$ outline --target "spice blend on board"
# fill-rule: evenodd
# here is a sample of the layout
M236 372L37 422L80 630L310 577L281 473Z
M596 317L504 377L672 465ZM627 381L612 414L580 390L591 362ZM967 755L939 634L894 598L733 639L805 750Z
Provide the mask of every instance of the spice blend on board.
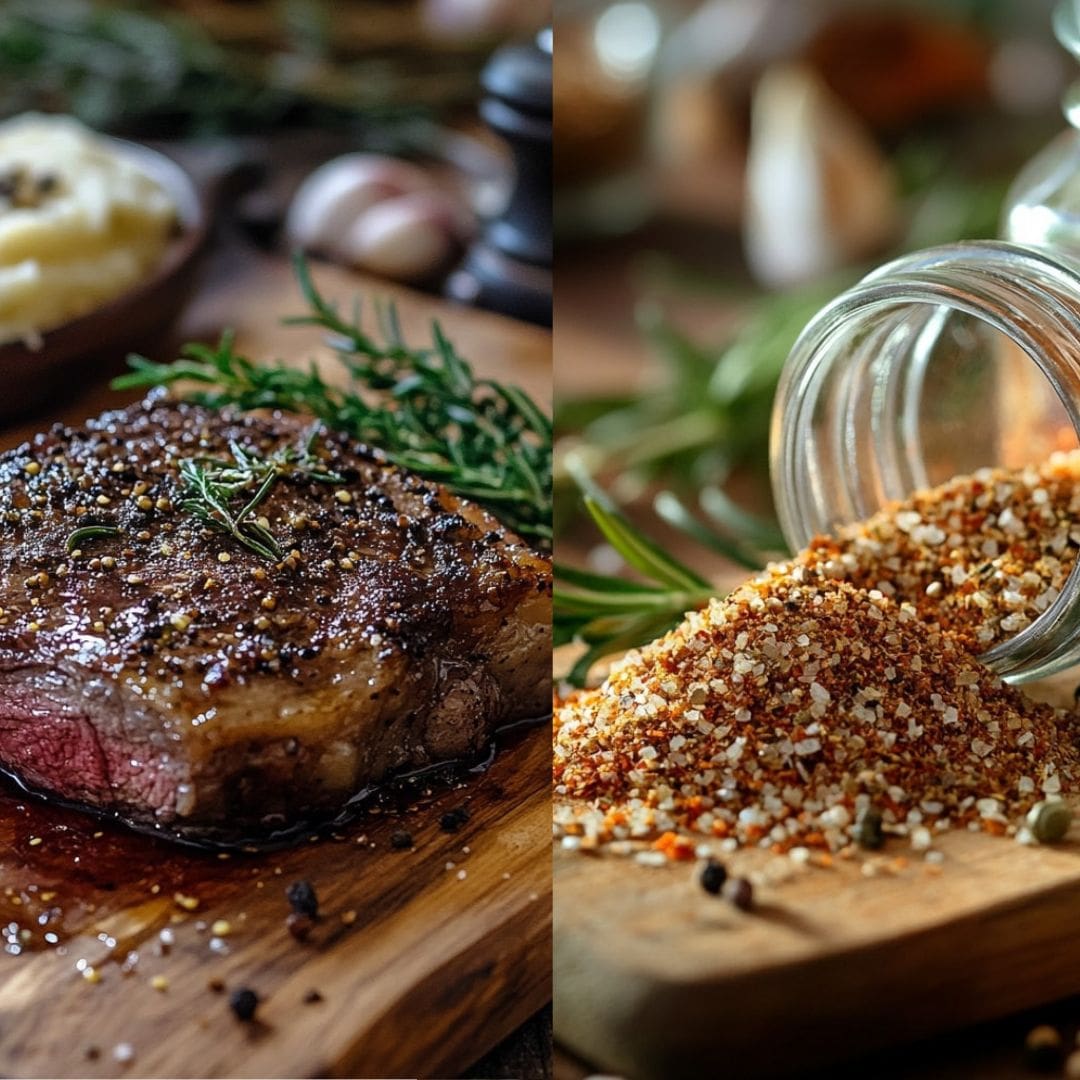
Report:
M653 839L667 858L694 850L670 837L721 838L729 845L840 850L866 834L876 847L888 832L907 834L916 849L927 850L935 832L954 827L1010 834L1034 803L1076 789L1080 762L1073 715L1036 702L1004 684L976 655L1026 625L1051 604L1073 564L1080 534L1080 455L1070 455L1021 471L987 470L951 481L824 540L686 619L665 637L624 657L601 686L557 704L555 736L556 832L568 847L592 847L611 840Z

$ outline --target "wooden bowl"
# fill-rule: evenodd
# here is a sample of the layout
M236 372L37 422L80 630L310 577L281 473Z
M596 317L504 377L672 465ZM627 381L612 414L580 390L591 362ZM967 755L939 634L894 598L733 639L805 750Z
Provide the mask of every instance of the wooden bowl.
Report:
M0 345L0 420L7 421L43 406L52 399L66 396L76 387L116 365L126 351L149 341L169 327L190 297L195 286L198 267L212 231L208 198L188 173L170 157L148 147L118 139L109 139L117 152L130 159L140 170L157 181L171 197L177 208L177 232L149 277L114 299L43 334L38 349L17 341Z

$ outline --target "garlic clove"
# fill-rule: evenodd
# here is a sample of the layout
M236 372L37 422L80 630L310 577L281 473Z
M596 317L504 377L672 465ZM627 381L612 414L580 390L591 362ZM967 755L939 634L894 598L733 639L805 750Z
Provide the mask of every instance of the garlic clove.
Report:
M855 116L830 91L813 71L800 64L773 67L761 78L753 99L751 144L748 158L744 238L748 260L756 278L774 287L806 281L882 249L895 234L900 210L888 161Z
M423 170L408 163L378 155L357 153L342 156L325 163L304 179L291 203L284 227L289 245L322 254L346 262L348 254L344 239L353 223L365 212L382 201L429 188L433 182Z
M433 190L405 195L378 203L360 216L349 231L344 244L351 264L377 274L400 281L417 281L431 276L447 265L465 239L468 218L462 207L445 192Z

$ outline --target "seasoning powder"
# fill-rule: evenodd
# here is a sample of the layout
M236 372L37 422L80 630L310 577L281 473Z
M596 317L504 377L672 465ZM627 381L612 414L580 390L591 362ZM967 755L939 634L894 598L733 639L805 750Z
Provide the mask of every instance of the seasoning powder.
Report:
M1075 455L1019 472L985 471L922 493L831 540L817 540L793 562L780 565L686 620L662 639L625 656L601 686L557 703L555 737L556 832L575 848L678 832L785 851L796 846L837 850L851 843L858 821L872 810L887 832L927 835L952 826L1004 834L1040 798L1075 790L1080 768L1072 715L1036 702L1005 684L977 660L977 652L1014 633L1049 605L1071 567L1080 538L1070 521L1080 517L1080 458Z

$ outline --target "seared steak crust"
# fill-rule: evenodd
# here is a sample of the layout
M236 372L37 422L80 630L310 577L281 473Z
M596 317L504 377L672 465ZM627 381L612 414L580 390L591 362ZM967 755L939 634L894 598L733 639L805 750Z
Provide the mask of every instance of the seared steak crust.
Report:
M337 434L320 430L310 444L319 467L343 477L339 485L286 473L258 509L285 556L275 563L184 511L180 459L230 459L231 442L261 457L308 442L311 422L291 415L219 412L155 397L72 430L59 425L0 459L0 765L33 786L180 833L222 835L282 825L339 808L350 794L394 771L478 750L499 723L545 712L550 698L550 565L487 513ZM85 539L70 553L65 546L73 531L91 524L120 531Z

